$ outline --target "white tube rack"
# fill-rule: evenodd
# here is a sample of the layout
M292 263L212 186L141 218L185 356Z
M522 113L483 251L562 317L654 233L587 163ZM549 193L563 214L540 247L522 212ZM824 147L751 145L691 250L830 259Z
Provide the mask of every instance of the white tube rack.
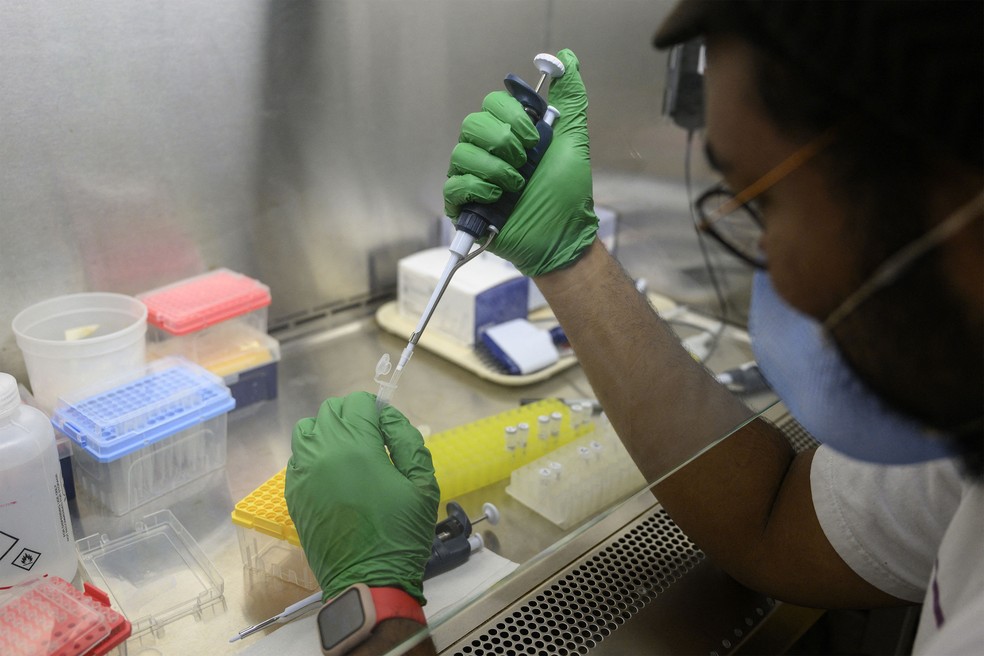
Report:
M512 472L510 484L505 488L508 494L563 529L569 528L617 501L641 489L647 483L618 438L608 426L601 426L592 433L557 449Z

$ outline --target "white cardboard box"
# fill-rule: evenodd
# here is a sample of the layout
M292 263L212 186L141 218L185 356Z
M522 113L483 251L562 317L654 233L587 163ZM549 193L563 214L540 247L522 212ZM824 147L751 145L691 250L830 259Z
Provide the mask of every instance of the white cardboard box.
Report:
M618 219L618 215L615 210L604 206L595 206L595 212L599 220L598 236L612 255L616 255ZM531 279L529 283L529 304L528 311L531 312L547 306L547 302ZM439 229L441 243L448 246L454 237L455 229L450 219L443 217L440 222ZM496 257L490 253L488 257Z
M512 265L499 258L482 254L461 267L453 276L427 327L428 331L435 330L465 345L474 344L483 328L517 318L525 318L528 312L529 282ZM447 263L450 254L446 247L438 247L418 252L400 260L398 268L398 306L400 313L417 323Z

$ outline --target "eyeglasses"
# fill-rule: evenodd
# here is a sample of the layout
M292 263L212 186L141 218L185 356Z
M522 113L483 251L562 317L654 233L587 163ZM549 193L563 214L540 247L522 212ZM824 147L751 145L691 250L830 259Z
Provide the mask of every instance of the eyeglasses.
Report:
M767 268L767 258L761 244L764 231L762 215L755 203L759 196L814 157L832 141L836 130L830 129L806 144L737 195L722 184L716 185L702 194L694 203L698 217L697 228L708 233L730 252L755 268Z
M697 225L699 229L709 234L731 253L756 268L766 269L767 259L761 247L761 239L764 231L760 212L754 207L755 199L743 204L738 204L737 196L724 185L719 184L704 192L696 201L695 205L699 220Z

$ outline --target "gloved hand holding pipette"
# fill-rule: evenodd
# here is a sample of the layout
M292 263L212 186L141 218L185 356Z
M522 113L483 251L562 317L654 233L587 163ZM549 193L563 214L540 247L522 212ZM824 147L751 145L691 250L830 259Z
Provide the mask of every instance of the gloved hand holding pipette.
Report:
M403 371L455 270L486 249L512 261L525 275L538 276L572 264L596 238L598 222L593 206L589 149L586 118L587 99L576 56L570 50L562 50L557 57L543 52L533 59L542 76L535 88L510 73L504 81L507 90L486 95L481 111L468 115L463 122L458 145L454 148L444 191L446 213L454 221L456 232L449 248L450 258L406 346L393 369L388 353L377 363L375 380L378 384L377 409L389 404ZM545 79L552 77L550 106L540 94ZM484 239L477 250L470 250L476 238Z
M463 205L470 202L487 203L497 200L503 191L522 189L522 195L505 225L489 246L490 251L512 262L526 275L537 276L572 264L595 239L598 222L593 209L592 184L586 112L588 101L577 58L571 50L562 50L556 56L564 64L565 73L551 82L548 100L560 113L554 125L552 142L529 182L523 187L523 179L515 169L525 161L524 151L537 142L537 134L519 102L505 91L493 92L486 97L482 111L471 114L463 121L459 143L452 152L448 178L444 188L445 211L453 220L457 218Z
M323 403L316 418L301 419L295 427L292 438L292 454L286 470L285 499L309 564L319 582L326 601L354 583L364 583L372 587L399 587L424 604L422 582L425 566L431 554L440 495L429 451L425 448L422 436L399 411L389 405L378 413L373 395L359 391L342 398L330 398Z

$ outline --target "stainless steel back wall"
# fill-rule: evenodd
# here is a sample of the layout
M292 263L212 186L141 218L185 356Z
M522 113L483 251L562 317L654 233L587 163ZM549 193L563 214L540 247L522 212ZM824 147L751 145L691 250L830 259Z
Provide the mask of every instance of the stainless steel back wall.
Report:
M433 242L447 160L462 118L511 71L535 82L534 53L570 46L580 55L591 101L590 122L595 170L646 179L681 177L682 133L659 117L664 58L650 47L651 35L670 3L647 0L475 0L173 1L135 4L126 0L16 0L0 5L0 276L0 369L27 381L9 323L18 310L47 297L91 289L135 293L221 265L255 276L273 288L272 319L302 314L317 305L366 294L392 283L396 257Z

